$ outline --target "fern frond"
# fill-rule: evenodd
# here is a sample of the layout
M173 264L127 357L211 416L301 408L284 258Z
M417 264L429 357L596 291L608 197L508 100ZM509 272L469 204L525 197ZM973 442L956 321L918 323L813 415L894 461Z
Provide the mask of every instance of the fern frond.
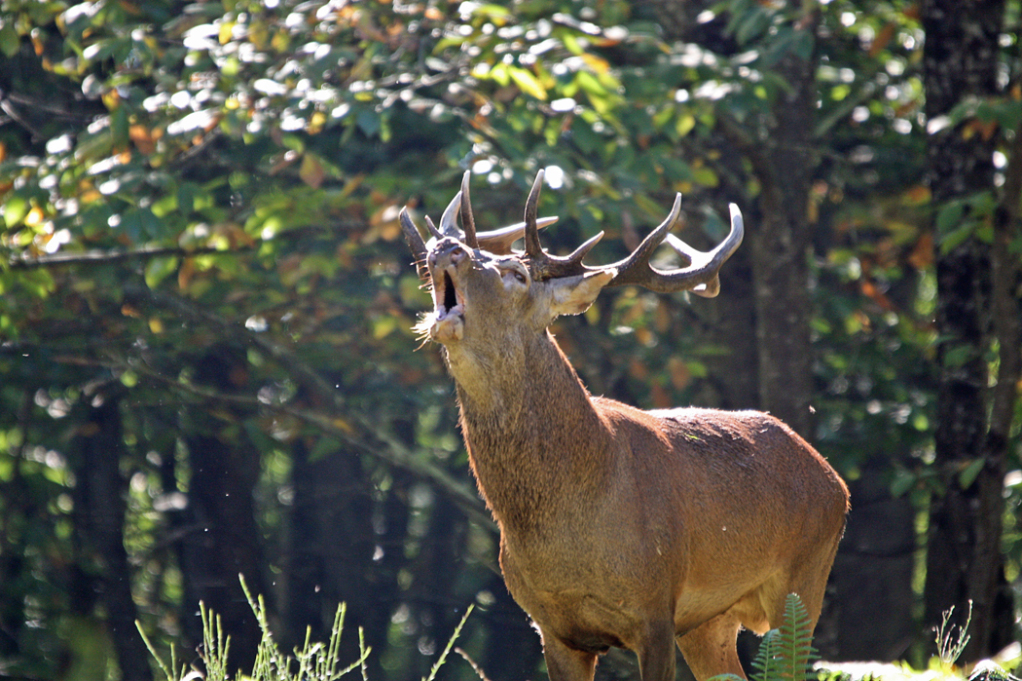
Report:
M817 652L812 646L811 622L808 613L797 594L788 594L782 619L777 628L770 630L764 637L759 650L751 665L755 670L752 675L753 681L806 681L810 663L818 657Z
M752 675L754 681L783 681L779 675L779 667L777 659L779 652L779 629L772 629L765 634L756 656L752 662L752 666L755 671Z
M777 645L780 669L780 678L790 681L805 681L810 662L818 656L816 651L812 646L812 633L809 615L797 594L791 593L786 598L784 616L779 629Z

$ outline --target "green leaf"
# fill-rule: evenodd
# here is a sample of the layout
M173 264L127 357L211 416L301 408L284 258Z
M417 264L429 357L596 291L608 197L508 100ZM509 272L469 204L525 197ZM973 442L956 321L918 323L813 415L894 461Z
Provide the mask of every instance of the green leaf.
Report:
M974 359L977 355L977 351L974 346L967 344L960 344L958 345L945 347L943 355L943 365L947 368L954 368L962 366Z
M309 453L309 461L314 462L320 461L328 456L344 450L342 443L338 439L326 436L322 436L317 438L315 443Z
M571 135L573 141L584 154L590 154L597 150L603 143L603 138L597 133L593 131L592 126L580 117L578 117L572 122Z
M9 58L14 57L18 52L20 48L20 39L14 27L10 21L6 21L0 20L0 51Z
M114 149L121 150L127 147L129 143L129 127L127 107L123 104L116 107L111 114L111 130Z
M969 488L974 482L983 468L986 462L984 456L973 460L959 472L958 479L960 487L964 490Z
M177 198L178 210L185 216L189 215L195 208L195 200L196 194L200 191L198 186L194 183L190 182L182 182L178 188L177 193Z
M942 254L947 254L953 251L968 240L973 234L976 228L976 223L972 221L965 221L956 228L948 232L939 235L938 242Z
M29 211L31 207L28 198L15 192L10 195L3 204L3 217L6 224L7 228L13 228L22 222Z
M734 34L736 41L741 45L745 45L766 31L772 20L772 11L760 6L756 6L742 17L736 27Z
M367 137L371 138L376 136L380 129L380 115L370 108L363 108L358 113L356 117L357 125Z
M904 469L896 469L890 488L891 494L894 498L899 498L913 488L917 483L917 476L911 472Z
M693 169L692 174L695 182L703 186L713 188L719 186L719 179L715 171L708 167L703 167Z
M592 97L601 98L607 97L609 93L606 89L595 76L587 71L579 71L575 77L575 83L584 91Z
M174 256L160 257L151 259L145 269L145 279L146 283L149 288L155 288L168 276L175 272L178 266L178 258Z
M145 208L131 208L123 214L120 226L133 243L141 243L156 236L162 223L152 210Z

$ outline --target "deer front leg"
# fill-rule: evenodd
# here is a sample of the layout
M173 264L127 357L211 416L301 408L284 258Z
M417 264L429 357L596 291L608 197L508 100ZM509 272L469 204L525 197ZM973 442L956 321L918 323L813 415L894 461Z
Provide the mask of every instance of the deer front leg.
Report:
M709 620L677 639L678 646L697 681L705 681L709 678L721 674L730 673L744 679L746 676L739 660L736 648L736 638L741 625L738 616L731 611L727 611Z
M673 622L669 619L664 621L656 622L650 624L645 640L641 642L640 647L636 652L639 658L641 681L674 681L675 677L676 663L674 645L674 629Z
M544 648L544 656L550 681L592 681L594 677L597 655L568 647L554 635L541 632Z

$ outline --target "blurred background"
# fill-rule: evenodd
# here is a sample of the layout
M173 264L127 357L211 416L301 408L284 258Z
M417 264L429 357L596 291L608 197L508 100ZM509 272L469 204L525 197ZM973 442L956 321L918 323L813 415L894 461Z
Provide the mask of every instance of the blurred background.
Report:
M593 264L617 260L666 216L676 192L684 193L682 239L705 249L725 236L729 201L746 215L747 241L721 271L722 295L712 300L615 288L584 316L558 320L553 330L591 391L647 408L685 405L769 409L814 444L850 483L853 507L815 642L826 659L927 660L941 613L953 605L959 625L973 602L967 660L992 655L1018 639L1020 571L1020 197L1022 190L1020 2L940 0L521 0L517 2L221 0L0 1L0 678L150 681L152 672L135 620L162 651L173 643L187 663L201 640L200 601L222 616L236 667L250 665L259 633L238 577L266 599L271 624L285 651L311 636L326 639L338 602L348 603L345 655L357 658L357 627L364 628L372 680L423 677L470 604L477 604L458 643L493 681L544 677L538 637L510 598L496 566L496 533L467 469L453 390L437 345L422 344L410 329L429 304L400 236L399 209L437 218L470 169L475 216L482 230L518 221L535 171L547 171L540 213L561 218L543 236L550 251L565 253L602 228L608 234L588 259ZM598 668L599 679L638 678L633 656L612 653ZM448 678L476 678L468 664L455 659L442 670Z

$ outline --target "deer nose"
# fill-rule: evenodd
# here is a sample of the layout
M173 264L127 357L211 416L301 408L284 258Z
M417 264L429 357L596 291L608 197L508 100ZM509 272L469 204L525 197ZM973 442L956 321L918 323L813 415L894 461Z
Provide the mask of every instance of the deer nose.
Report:
M437 243L429 257L430 263L434 266L452 264L456 265L465 259L469 257L469 253L461 243L454 239L448 237Z

